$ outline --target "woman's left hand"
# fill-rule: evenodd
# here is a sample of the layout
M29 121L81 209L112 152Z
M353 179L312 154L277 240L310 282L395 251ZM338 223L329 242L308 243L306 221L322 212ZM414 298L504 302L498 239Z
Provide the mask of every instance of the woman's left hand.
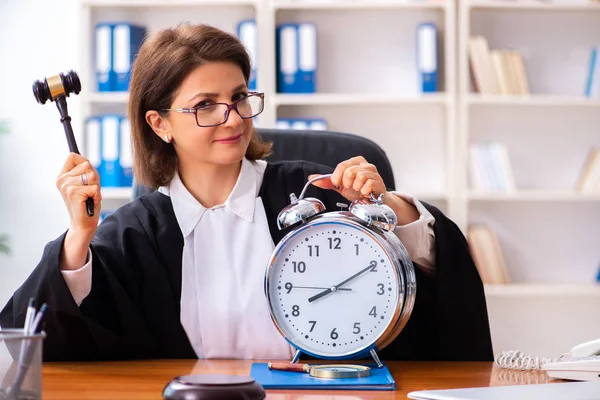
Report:
M382 178L379 174L375 165L368 163L366 159L361 156L357 156L342 162L337 165L330 179L324 179L313 182L313 185L325 189L331 189L335 190L348 200L352 202L362 197L368 197L371 193L377 196L387 191L385 184ZM311 179L318 175L312 175L307 178Z
M331 189L336 191L348 200L352 202L363 197L368 197L371 193L376 197L384 193L383 203L390 206L397 216L399 225L405 225L415 221L419 218L420 214L414 205L395 195L388 193L384 181L373 164L368 163L366 159L361 156L357 156L342 162L337 165L330 179L315 180L312 184L323 189ZM309 180L319 175L309 175Z

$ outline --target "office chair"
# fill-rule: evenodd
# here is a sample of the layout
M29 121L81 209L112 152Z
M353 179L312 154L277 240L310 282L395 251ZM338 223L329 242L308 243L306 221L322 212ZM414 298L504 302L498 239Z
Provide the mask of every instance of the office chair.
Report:
M374 142L367 138L352 134L328 131L279 129L257 129L264 139L273 143L273 151L266 161L303 160L318 163L334 168L340 162L359 155L375 166L385 183L388 190L395 190L395 182L391 165L384 150ZM143 194L152 192L153 190L134 183L132 197L136 198Z

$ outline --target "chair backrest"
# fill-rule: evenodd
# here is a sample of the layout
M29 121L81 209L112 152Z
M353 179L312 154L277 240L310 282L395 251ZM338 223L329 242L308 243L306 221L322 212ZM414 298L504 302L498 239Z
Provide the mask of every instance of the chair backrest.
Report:
M257 129L265 140L273 142L273 154L267 160L275 161L286 160L302 160L316 162L333 168L343 161L356 156L363 156L367 161L376 166L386 185L389 190L395 190L395 182L392 167L386 154L382 148L370 139L353 134L329 131L270 129Z
M274 129L262 129L257 130L265 140L273 142L273 154L266 159L270 161L295 160L304 160L318 163L335 168L340 162L359 155L364 157L367 161L376 166L386 185L389 190L395 190L395 184L393 172L388 157L382 148L374 142L364 137L353 134L329 131ZM134 183L133 192L133 199L153 190Z

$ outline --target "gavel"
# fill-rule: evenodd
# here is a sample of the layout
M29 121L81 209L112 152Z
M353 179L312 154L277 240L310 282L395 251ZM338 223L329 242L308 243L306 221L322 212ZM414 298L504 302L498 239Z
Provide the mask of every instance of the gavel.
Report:
M32 89L33 89L34 96L38 103L45 104L48 100L55 102L61 117L60 121L63 125L70 152L80 154L73 132L71 124L71 118L68 113L66 98L73 92L76 96L81 90L81 85L79 77L75 71L71 70L65 74L61 73L57 75L34 81ZM87 213L90 217L94 215L94 205L93 198L86 199L86 207Z

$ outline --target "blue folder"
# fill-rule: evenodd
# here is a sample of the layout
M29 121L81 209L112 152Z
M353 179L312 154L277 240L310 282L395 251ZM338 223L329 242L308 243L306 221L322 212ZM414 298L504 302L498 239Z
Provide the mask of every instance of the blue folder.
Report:
M371 368L371 375L367 377L357 378L329 379L311 377L308 373L284 371L275 371L269 369L267 363L253 363L250 374L255 381L262 385L264 389L308 389L313 390L317 389L330 390L395 390L396 387L395 382L387 366L379 368L375 365L369 365Z
M106 23L98 23L95 28L95 48L94 67L96 79L96 90L100 92L114 91L114 72L112 68L113 62L113 55L111 50L113 39L113 25Z
M113 34L112 38L113 42L112 50L113 72L114 81L113 88L114 91L128 91L131 75L131 67L134 60L138 53L146 34L146 28L143 26L139 26L127 23L116 23L113 28Z
M249 81L248 88L251 92L257 90L256 78L257 72L257 62L258 58L257 49L257 29L255 20L243 20L238 23L237 32L238 37L247 49L251 59L251 73Z

